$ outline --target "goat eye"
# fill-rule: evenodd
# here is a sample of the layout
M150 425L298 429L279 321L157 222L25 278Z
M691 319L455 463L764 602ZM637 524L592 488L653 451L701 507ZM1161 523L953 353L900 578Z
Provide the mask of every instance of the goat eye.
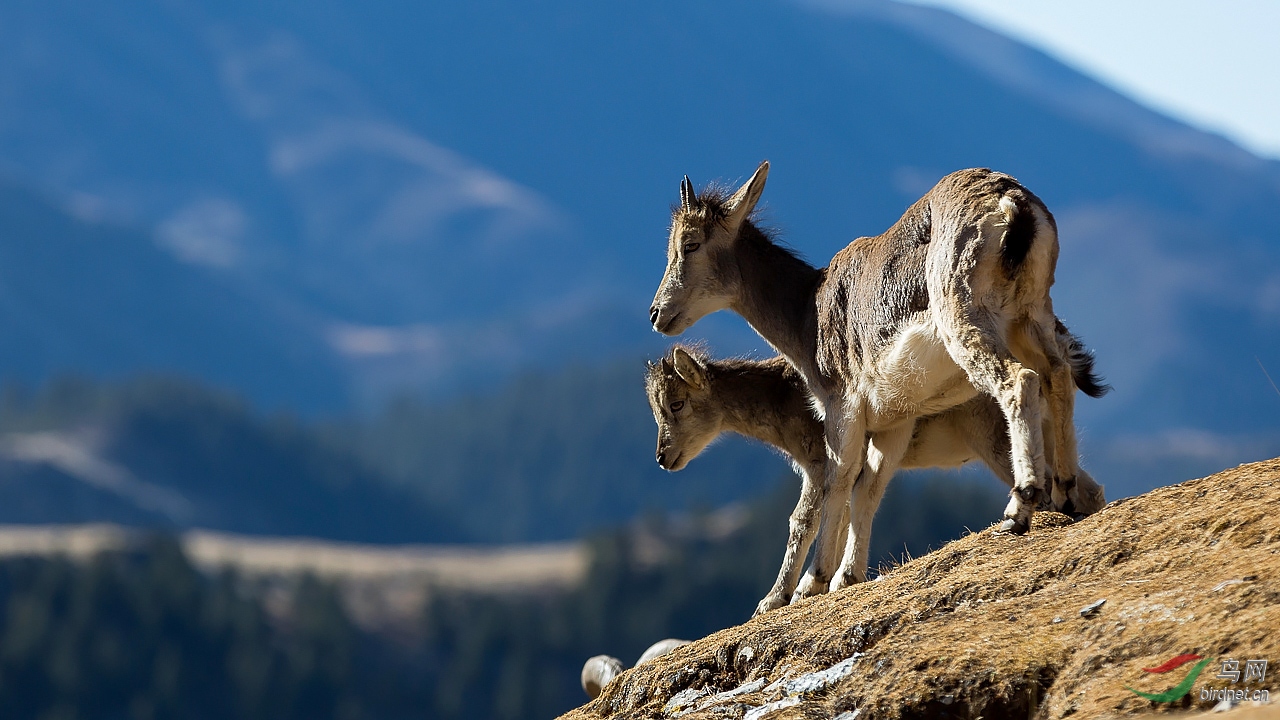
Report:
M677 401L670 404L670 408L673 412L677 412L682 409L685 404L685 401Z
M695 252L699 249L700 243L695 242L692 242L684 244L683 248L686 254Z

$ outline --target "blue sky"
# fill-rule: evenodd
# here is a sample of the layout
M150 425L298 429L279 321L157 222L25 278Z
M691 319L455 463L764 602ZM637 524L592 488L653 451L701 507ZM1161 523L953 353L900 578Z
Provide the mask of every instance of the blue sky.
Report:
M919 4L946 8L1042 49L1156 109L1201 128L1222 134L1257 154L1280 159L1280 7L1276 0L1219 0L1213 3L1178 0L1036 0L907 0Z

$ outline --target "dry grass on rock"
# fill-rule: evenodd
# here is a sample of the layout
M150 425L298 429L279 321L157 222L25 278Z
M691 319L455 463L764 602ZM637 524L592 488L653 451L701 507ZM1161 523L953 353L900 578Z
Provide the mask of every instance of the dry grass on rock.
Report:
M1074 525L1055 513L1038 513L1032 532L1024 537L997 535L989 527L893 570L882 579L793 605L708 637L620 676L596 700L563 717L572 719L603 718L830 718L857 710L857 718L1090 718L1210 710L1196 695L1202 687L1243 687L1214 677L1219 665L1210 665L1180 704L1156 704L1131 694L1124 686L1160 693L1180 681L1191 665L1161 675L1142 672L1182 652L1224 658L1270 660L1264 683L1246 686L1271 688L1273 706L1236 709L1243 714L1280 718L1280 459L1240 467L1110 504L1101 512ZM787 687L787 682L853 657L850 672L822 688ZM1105 598L1106 603L1088 618L1080 609ZM741 687L744 693L715 697Z

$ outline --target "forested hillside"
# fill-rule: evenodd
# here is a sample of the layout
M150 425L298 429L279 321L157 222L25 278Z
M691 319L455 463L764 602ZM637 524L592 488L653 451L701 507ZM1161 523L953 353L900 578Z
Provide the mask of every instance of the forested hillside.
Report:
M0 630L0 706L21 717L194 719L235 717L249 719L456 718L543 719L583 703L577 676L586 657L605 652L633 661L650 643L665 637L696 638L746 620L771 583L780 559L794 487L789 482L751 506L740 521L728 524L709 516L662 517L594 535L590 571L578 588L549 594L513 595L434 593L411 628L382 636L360 630L336 588L307 576L254 580L232 572L207 576L194 569L175 541L160 535L133 549L101 555L86 563L43 557L0 560L0 606L8 608ZM881 511L882 525L872 557L887 560L905 548L915 555L998 517L1002 497L989 486L952 478L907 478L892 487Z

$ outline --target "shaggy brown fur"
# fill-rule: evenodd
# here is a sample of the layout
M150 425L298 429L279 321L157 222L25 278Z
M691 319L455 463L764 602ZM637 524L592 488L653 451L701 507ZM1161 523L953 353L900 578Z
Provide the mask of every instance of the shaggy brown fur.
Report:
M730 308L745 318L804 378L822 415L830 460L812 582L801 588L806 594L826 591L839 551L839 508L868 458L890 477L909 446L916 419L958 406L980 393L997 400L1008 424L1015 481L1002 529L1023 534L1044 491L1046 454L1053 472L1068 487L1079 472L1073 423L1074 382L1060 342L1049 296L1058 250L1055 222L1040 200L1009 176L983 169L959 171L944 178L882 235L858 239L835 256L826 270L815 269L773 241L749 220L764 187L769 165L765 163L729 200L696 196L686 177L669 238L667 269L650 312L655 330L676 335L710 312ZM867 524L875 508L874 487L853 496L853 525ZM865 569L843 565L841 583L863 580Z

